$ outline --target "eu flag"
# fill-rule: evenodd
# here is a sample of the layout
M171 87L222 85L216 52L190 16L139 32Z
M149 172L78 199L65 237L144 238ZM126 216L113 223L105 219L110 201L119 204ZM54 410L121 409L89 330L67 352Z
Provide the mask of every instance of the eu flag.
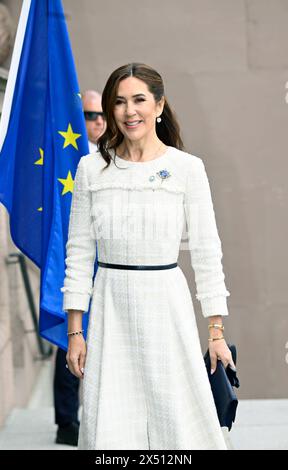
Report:
M0 200L8 210L10 217L10 230L13 241L18 248L41 269L40 298L40 314L39 327L40 335L67 351L67 313L62 311L63 294L60 290L65 274L65 248L68 234L69 218L76 169L81 156L89 153L87 137L80 93L64 15L60 0L24 0L18 27L5 96L0 131ZM89 315L83 315L84 336L86 337Z

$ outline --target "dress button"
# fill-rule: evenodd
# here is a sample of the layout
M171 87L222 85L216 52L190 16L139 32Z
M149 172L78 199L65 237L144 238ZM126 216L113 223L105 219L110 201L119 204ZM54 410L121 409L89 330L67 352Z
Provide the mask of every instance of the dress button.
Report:
M149 177L149 181L151 181L151 182L155 180L155 176L153 175Z

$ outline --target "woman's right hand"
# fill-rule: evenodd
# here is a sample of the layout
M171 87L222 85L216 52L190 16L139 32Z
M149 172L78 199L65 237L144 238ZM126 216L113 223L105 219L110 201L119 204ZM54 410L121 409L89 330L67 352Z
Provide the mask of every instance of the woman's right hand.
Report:
M69 336L68 344L68 348L66 358L69 370L71 373L80 379L84 379L84 371L86 356L87 349L86 342L82 334L80 335L75 335Z

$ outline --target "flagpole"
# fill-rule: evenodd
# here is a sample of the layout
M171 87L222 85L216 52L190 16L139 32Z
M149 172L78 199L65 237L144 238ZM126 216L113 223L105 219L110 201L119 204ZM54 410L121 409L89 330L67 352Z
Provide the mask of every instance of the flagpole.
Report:
M23 42L30 8L31 4L31 0L23 0L20 17L19 19L15 41L12 56L4 98L1 118L0 123L0 153L6 136L10 115L13 97L14 89L16 81L18 69L19 64L22 51Z

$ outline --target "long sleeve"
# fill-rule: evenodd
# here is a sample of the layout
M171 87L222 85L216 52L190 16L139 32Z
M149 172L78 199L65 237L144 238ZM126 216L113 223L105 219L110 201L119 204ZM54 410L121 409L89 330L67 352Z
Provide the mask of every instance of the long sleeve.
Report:
M65 272L64 285L60 290L64 292L63 299L63 311L70 309L76 309L87 313L89 306L90 298L92 294L92 289L94 268L94 264L96 256L96 239L91 236L91 194L88 189L88 183L85 166L85 158L81 157L76 172L70 212L68 236L66 247L66 256L65 260L66 266Z
M194 160L187 174L187 183L184 203L188 232L188 240L192 266L195 274L196 289L197 291L196 298L201 302L202 316L207 317L215 315L228 315L227 301L226 297L231 295L226 288L224 281L225 277L223 272L222 261L223 254L220 239L218 233L210 188L208 179L203 161L198 157L193 156Z

